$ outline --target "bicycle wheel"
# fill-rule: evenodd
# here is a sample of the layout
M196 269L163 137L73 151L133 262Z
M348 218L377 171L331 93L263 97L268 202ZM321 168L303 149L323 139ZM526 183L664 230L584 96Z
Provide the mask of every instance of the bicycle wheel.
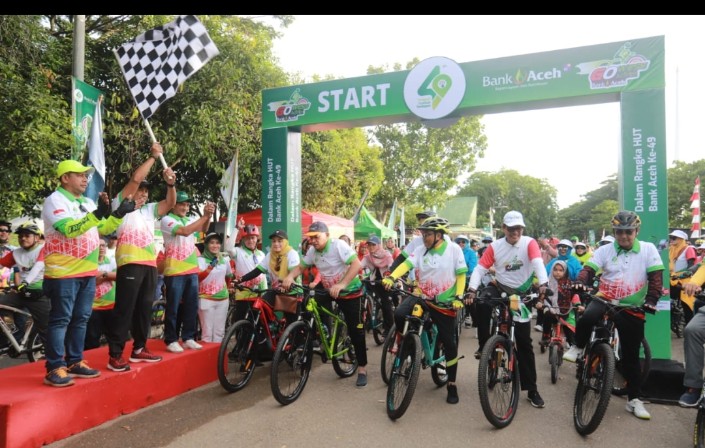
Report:
M396 358L394 364L388 384L386 401L387 405L387 414L390 419L395 420L403 416L411 402L415 391L418 380L421 367L422 348L419 336L414 333L409 333L403 339Z
M646 338L642 338L640 352L643 353L643 358L640 356L641 380L641 387L644 387L648 379L652 362L652 356L650 346ZM621 343L618 350L619 360L615 359L615 367L620 373L622 372L621 363L622 356L621 351ZM623 396L627 394L626 385L623 387L618 387L613 390L613 394L619 396Z
M693 437L694 448L705 448L705 408L701 404L698 409L695 421Z
M578 381L575 396L573 409L574 423L577 432L582 435L588 435L596 430L604 416L608 406L611 395L614 377L615 366L614 353L611 347L604 343L598 343L589 350L586 363L582 370L582 374Z
M494 426L498 428L503 428L509 425L514 418L518 404L520 389L520 383L517 359L512 352L511 341L501 335L494 335L485 343L480 360L478 375L478 387L481 406L487 420Z
M36 362L41 360L45 358L45 349L44 344L36 328L33 328L29 336L27 344L28 344L27 359L28 357L29 362Z
M293 402L300 396L307 382L311 368L313 355L313 342L312 337L313 333L307 322L297 321L287 327L279 342L272 361L270 383L274 398L282 405L287 405Z
M398 347L395 347L397 338L396 333L396 327L393 323L388 333L388 337L385 340L382 348L381 361L381 367L380 367L382 379L385 384L389 384L389 380L396 355Z
M374 311L374 319L371 321L375 323L372 328L373 336L374 340L377 345L381 345L384 343L386 335L384 331L384 321L382 309L380 304L378 303Z
M556 384L558 379L558 369L560 365L560 361L558 356L559 352L558 348L555 343L551 343L548 348L549 352L549 360L551 375L551 380L552 384Z
M334 370L339 377L346 378L354 374L358 366L358 362L352 342L351 338L348 333L348 327L342 322L338 327L336 339L336 346L333 353L342 353L339 355L333 357L332 362ZM342 313L338 318L343 319Z
M254 334L255 330L254 326L250 321L244 320L240 320L230 327L227 331L220 345L217 363L217 370L219 382L225 390L231 393L240 390L248 383L252 376L256 365L256 351Z
M444 359L442 362L434 364L431 368L431 375L434 383L439 387L445 386L448 381L448 376L446 366L447 360ZM434 359L438 359L442 356L445 357L445 350L443 345L438 339L434 352Z

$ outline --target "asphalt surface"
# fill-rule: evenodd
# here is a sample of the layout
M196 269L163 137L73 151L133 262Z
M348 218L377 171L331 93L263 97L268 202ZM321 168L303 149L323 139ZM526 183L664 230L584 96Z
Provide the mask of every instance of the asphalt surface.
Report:
M447 447L488 446L497 443L522 447L567 446L602 447L692 447L692 434L696 411L669 404L646 403L653 418L649 421L639 420L625 410L626 398L613 396L603 422L593 434L583 438L574 430L572 415L572 405L576 382L574 364L563 363L557 384L551 384L547 354L540 354L536 346L539 390L547 404L543 409L532 408L527 400L526 392L522 392L517 413L512 423L504 429L495 429L485 418L478 401L477 380L478 361L472 356L478 345L472 329L465 329L461 335L460 354L466 356L459 363L458 384L460 404L447 405L445 388L439 389L433 384L429 369L422 371L414 398L405 415L394 422L387 417L385 407L386 387L379 373L381 350L368 335L368 386L363 388L355 387L355 377L341 379L335 373L330 363L324 364L317 358L305 389L298 401L283 407L272 397L269 382L269 362L257 369L251 382L242 390L232 394L225 392L217 381L174 398L49 445L50 448L83 447L123 448L130 447L274 447L279 448L312 447L440 446ZM673 359L682 360L682 340L673 337ZM539 333L533 332L535 347Z

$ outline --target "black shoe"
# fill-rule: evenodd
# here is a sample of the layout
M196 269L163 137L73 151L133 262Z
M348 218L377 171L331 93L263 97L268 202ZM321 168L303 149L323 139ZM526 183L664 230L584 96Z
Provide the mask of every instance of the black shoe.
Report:
M528 399L533 407L540 408L544 408L545 406L544 400L541 397L537 390L533 391L529 391L528 394Z
M367 375L363 373L359 373L358 376L356 384L357 387L365 387L367 384Z
M478 349L474 354L475 359L479 359L478 360L481 358L482 350L483 349Z
M457 391L457 386L455 385L447 385L447 403L452 404L457 404L459 401L459 399Z

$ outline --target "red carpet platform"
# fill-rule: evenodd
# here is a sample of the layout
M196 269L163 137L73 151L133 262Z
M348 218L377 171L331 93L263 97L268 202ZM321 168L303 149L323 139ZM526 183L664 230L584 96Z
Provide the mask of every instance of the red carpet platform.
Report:
M217 379L216 367L219 343L203 343L203 350L187 350L179 354L168 353L162 340L148 340L148 347L151 352L163 356L163 361L155 363L131 363L131 370L127 372L112 372L106 368L108 357L107 346L85 352L85 359L91 367L101 370L101 376L93 379L76 378L73 386L57 388L42 384L45 371L43 362L25 364L0 370L0 447L17 448L34 448L56 441L97 426L107 421L143 408L201 386ZM132 345L128 342L125 352L128 356Z

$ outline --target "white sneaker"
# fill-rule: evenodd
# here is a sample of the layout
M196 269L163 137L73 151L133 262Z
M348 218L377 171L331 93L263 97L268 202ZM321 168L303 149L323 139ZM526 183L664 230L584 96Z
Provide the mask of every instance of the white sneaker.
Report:
M626 410L634 414L637 418L646 420L650 420L651 417L648 411L644 407L643 402L637 398L636 398L627 402L626 406Z
M467 316L464 320L464 324L466 328L470 328L472 325L472 318L469 316Z
M175 341L167 345L166 350L173 353L180 353L184 351L183 347L177 342L179 341Z
M543 332L543 326L539 324L538 324L534 326L534 330L539 332Z
M583 352L583 349L579 348L575 345L574 345L570 347L570 349L566 352L565 352L563 356L563 360L570 362L576 362L577 358L582 356Z
M188 340L185 340L183 344L186 348L190 349L199 350L203 348L202 345L199 344L192 339Z

